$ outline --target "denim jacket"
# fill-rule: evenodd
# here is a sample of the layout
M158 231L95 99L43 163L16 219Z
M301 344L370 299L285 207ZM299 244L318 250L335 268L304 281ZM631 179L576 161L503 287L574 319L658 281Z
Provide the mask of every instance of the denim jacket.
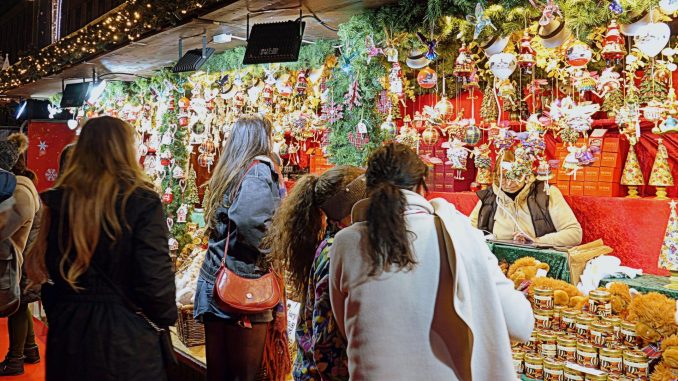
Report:
M194 305L194 316L199 320L206 312L222 319L239 319L239 316L230 316L219 309L213 301L213 292L215 278L224 255L230 221L230 234L229 245L225 262L227 267L238 275L244 277L256 278L263 275L263 269L258 267L261 256L265 254L258 248L271 222L273 215L279 204L284 192L279 184L279 177L270 159L266 157L257 157L258 163L251 167L246 173L236 197L229 206L228 195L224 195L224 201L216 213L216 226L210 236L207 252L198 279ZM271 310L264 313L248 316L252 322L267 322L272 320Z

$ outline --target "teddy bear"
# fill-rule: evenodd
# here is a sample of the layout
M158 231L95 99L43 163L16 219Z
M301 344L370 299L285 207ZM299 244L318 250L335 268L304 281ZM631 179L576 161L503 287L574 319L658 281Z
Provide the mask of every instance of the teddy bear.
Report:
M579 309L581 309L585 303L587 298L583 296L575 286L564 281L547 277L540 277L532 280L532 282L528 289L528 295L531 300L535 288L554 289L554 305L559 306L564 306Z
M646 294L641 294L633 297L629 306L627 319L632 322L636 322L636 334L641 340L644 347L651 343L655 343L674 334L678 333L678 325L676 322L676 301L664 295L655 292L651 292Z
M678 335L672 335L664 340L662 343L662 360L656 367L650 378L650 381L674 381L678 379Z
M611 282L606 285L606 290L609 291L612 297L611 300L611 305L613 314L622 318L626 318L628 311L628 307L632 299L630 289L628 285L624 283L620 282Z
M509 267L507 275L509 279L513 281L516 288L518 288L524 280L531 280L535 278L539 270L543 270L546 274L550 268L549 264L541 262L532 257L524 257L517 260Z

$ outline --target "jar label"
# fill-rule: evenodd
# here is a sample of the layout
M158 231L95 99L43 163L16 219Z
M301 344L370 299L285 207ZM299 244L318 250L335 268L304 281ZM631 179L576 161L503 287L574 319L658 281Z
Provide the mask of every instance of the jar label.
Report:
M530 378L535 379L542 379L543 377L543 366L540 364L531 364L527 362L525 364L525 375Z
M648 363L639 363L625 360L623 363L626 376L634 377L634 381L637 379L640 380L646 380L648 373Z
M588 324L583 324L577 323L576 326L577 333L577 337L580 339L589 339L590 332Z
M551 296L534 295L535 307L537 307L537 309L545 310L549 310L553 309L553 297Z
M590 300L589 301L589 312L593 314L596 314L603 317L612 315L611 314L611 303L602 303L598 301L592 299Z
M537 328L546 329L550 329L551 327L551 322L550 317L546 316L535 315L535 324Z
M563 370L561 369L550 369L544 368L544 381L562 381L563 379Z
M576 348L572 347L570 347L558 346L558 359L562 361L565 361L572 362L576 361Z
M556 345L552 344L547 344L543 343L541 347L542 356L545 357L555 357L557 353L557 349Z
M609 373L622 372L622 357L614 357L604 356L600 355L600 364L601 370L605 371Z
M584 378L581 376L577 375L573 375L565 373L564 378L565 381L584 381Z
M598 365L598 362L597 353L593 352L586 352L578 351L577 354L577 362L579 365L594 368Z

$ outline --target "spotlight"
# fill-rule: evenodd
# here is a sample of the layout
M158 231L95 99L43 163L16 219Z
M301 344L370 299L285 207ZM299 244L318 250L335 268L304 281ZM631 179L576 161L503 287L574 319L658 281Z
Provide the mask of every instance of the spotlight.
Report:
M26 101L23 101L18 110L16 116L17 121L24 113L28 104L28 103L27 99Z
M78 127L78 121L74 119L69 119L67 123L69 129L74 130Z
M105 90L107 85L107 81L104 79L94 85L95 86L91 88L89 95L88 102L91 103L95 102L103 93Z
M213 36L213 42L218 44L222 44L231 42L233 37L231 34L222 33Z

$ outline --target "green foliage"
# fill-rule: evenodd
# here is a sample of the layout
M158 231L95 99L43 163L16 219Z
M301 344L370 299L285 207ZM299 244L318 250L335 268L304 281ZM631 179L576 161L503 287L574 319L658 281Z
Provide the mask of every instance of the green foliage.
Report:
M602 110L609 113L612 112L617 112L624 104L624 97L623 93L621 89L616 89L608 94L605 98L601 107Z

